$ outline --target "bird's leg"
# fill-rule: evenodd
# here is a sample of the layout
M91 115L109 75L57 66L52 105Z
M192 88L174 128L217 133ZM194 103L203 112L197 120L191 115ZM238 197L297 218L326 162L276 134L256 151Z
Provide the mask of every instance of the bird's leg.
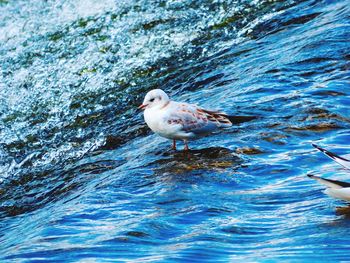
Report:
M177 140L173 139L172 149L175 150L176 150L176 141Z
M184 150L187 151L189 150L188 143L187 145L187 140L184 140L184 145L185 143L184 148Z

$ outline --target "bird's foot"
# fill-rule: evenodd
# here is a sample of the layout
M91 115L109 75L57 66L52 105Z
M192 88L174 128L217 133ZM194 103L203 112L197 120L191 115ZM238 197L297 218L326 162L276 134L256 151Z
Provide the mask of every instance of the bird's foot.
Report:
M176 140L173 140L172 149L172 150L176 150Z
M188 141L184 141L185 145L184 146L184 151L188 151L189 149L187 142Z

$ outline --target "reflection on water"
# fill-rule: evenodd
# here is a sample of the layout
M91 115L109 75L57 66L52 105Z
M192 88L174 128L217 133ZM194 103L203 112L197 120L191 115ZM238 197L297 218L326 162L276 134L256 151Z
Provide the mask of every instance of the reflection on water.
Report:
M349 7L347 1L162 1L44 1L0 1L0 62L1 67L0 82L0 235L1 257L3 261L67 260L76 261L201 261L238 260L259 261L298 260L343 261L349 259L348 210L345 203L330 198L322 193L322 188L306 177L308 172L345 181L349 174L316 152L310 144L318 142L330 146L340 154L350 153L349 47ZM175 99L199 104L205 108L220 109L235 117L233 128L190 143L190 152L170 151L170 142L151 133L137 109L147 90L161 87Z

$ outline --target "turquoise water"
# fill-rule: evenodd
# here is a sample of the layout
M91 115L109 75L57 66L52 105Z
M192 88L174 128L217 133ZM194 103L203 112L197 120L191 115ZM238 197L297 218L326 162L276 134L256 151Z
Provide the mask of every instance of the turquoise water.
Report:
M329 178L350 181L349 173L313 148L310 143L317 143L339 154L350 153L350 74L350 1L124 1L34 1L0 0L0 203L0 259L4 262L81 262L140 261L199 262L244 260L250 262L291 261L340 261L350 259L350 239L347 234L350 224L350 213L346 203L330 198L322 193L323 188L305 175L311 173ZM171 142L152 134L145 124L141 113L136 110L147 91L154 88L164 89L173 99L198 104L204 107L225 110L228 114L256 116L254 120L236 125L230 129L190 143L191 151L187 154L170 150Z

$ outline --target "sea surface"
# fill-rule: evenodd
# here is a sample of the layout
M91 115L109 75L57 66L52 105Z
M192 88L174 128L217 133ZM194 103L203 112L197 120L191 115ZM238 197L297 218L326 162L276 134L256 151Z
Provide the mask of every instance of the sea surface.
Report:
M350 173L310 146L315 143L341 155L350 153L350 1L255 0L251 1L196 0L105 0L0 0L0 262L287 262L329 262L350 260L350 209L345 202L332 199L323 193L324 187L307 177L308 173L350 182ZM191 152L183 153L181 141L178 152L171 150L171 142L152 133L144 123L142 112L136 110L147 91L161 87L172 99L198 104L206 108L222 110L231 115L255 116L253 120L236 124L231 128L190 143Z

